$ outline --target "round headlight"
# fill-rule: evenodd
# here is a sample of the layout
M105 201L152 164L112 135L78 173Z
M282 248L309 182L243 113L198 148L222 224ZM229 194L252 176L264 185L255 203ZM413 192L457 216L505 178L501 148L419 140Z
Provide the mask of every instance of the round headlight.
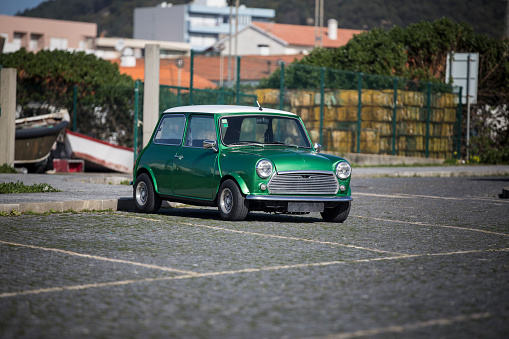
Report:
M351 174L352 169L349 163L345 161L342 161L338 163L336 167L336 174L338 177L339 178L343 180L348 178Z
M267 178L271 175L273 170L273 166L271 162L267 159L263 159L258 162L256 166L256 171L259 177L262 178Z

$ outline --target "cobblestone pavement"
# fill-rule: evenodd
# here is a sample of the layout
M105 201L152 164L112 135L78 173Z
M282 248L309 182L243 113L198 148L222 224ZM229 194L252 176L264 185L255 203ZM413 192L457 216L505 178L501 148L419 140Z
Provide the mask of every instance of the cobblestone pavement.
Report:
M243 222L227 222L220 220L216 209L188 207L165 209L154 215L125 212L104 212L41 214L0 217L0 338L292 338L508 338L509 331L509 200L498 198L502 188L509 186L509 177L462 177L458 178L359 178L353 182L354 199L350 216L344 224L325 223L318 214L294 216L253 213Z

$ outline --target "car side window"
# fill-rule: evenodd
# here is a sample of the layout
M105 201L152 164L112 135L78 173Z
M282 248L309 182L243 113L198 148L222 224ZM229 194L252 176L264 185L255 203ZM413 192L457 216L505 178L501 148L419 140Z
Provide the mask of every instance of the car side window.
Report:
M192 115L189 120L186 136L185 142L185 146L196 147L203 147L203 140L209 140L216 141L216 130L213 116Z
M184 128L185 124L185 115L165 115L161 120L155 135L154 138L154 143L158 144L175 145L180 145L182 141Z

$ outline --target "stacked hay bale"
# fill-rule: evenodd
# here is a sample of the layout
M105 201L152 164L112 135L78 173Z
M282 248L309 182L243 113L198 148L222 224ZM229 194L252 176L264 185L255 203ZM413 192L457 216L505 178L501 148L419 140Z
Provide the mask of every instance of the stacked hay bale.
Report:
M408 156L425 156L427 125L427 94L422 92L399 90L396 105L396 132L393 131L394 107L394 90L362 90L360 110L360 153L385 154L392 154L392 143L395 136L397 154ZM359 114L359 94L357 90L325 90L323 99L324 103L322 126L322 145L326 151L344 152L357 152L357 134ZM435 93L431 95L429 126L429 157L440 158L452 158L453 150L454 124L456 120L457 97L449 93ZM320 111L321 93L309 90L286 90L283 99L283 109L297 114L302 118L313 142L320 142ZM265 107L279 108L280 102L279 90L271 89L259 89L254 92L258 97L258 101Z

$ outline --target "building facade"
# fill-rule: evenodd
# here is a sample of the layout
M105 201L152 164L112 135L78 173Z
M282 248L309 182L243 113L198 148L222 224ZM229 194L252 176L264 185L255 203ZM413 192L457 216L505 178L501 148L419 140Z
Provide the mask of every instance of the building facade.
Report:
M365 31L359 30L337 28L337 20L329 19L328 27L320 28L316 28L312 26L296 25L261 22L253 22L249 25L243 28L238 34L236 38L232 38L231 44L236 51L235 55L289 55L306 54L315 47L320 46L324 48L336 48L346 45L351 38L356 34L360 34ZM226 37L216 43L215 50L224 55L227 54L230 48L230 37Z
M78 22L48 19L0 15L0 36L5 38L4 48L2 52L7 53L16 51L21 48L25 48L34 53L44 49L55 50L55 49L70 50L91 51L95 50L95 39L97 35L97 24L93 23Z
M240 5L236 16L236 7L228 7L225 0L196 0L188 5L173 5L165 3L152 7L136 8L134 12L134 22L133 35L134 39L141 39L167 41L177 41L190 43L192 48L199 51L206 49L214 45L218 41L232 32L242 29L254 21L269 22L275 18L275 10L271 9L249 8Z

